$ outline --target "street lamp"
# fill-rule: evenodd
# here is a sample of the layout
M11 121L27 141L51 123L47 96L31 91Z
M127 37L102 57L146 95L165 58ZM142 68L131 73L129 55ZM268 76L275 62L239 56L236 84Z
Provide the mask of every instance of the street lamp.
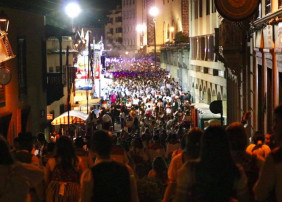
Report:
M156 17L157 17L159 13L159 9L156 7L154 6L150 8L149 12L150 16L154 17L153 18L154 26L154 56L155 62L154 60L155 64L155 69L156 67L156 59L157 61L156 52Z
M68 16L69 17L71 18L72 27L72 31L74 31L73 22L74 18L75 18L81 13L81 9L79 5L75 2L71 2L67 4L65 8L65 12Z
M69 46L67 46L66 54L66 58L67 76L67 91L68 95L67 100L68 109L67 107L68 115L68 134L70 131L70 112L69 114L70 108L70 93L71 89L70 84L70 74L69 59ZM65 12L67 15L67 16L71 18L72 33L73 32L75 31L73 25L73 19L79 15L81 11L80 7L77 3L73 2L71 2L67 4L65 8ZM61 47L60 49L60 55L61 53Z

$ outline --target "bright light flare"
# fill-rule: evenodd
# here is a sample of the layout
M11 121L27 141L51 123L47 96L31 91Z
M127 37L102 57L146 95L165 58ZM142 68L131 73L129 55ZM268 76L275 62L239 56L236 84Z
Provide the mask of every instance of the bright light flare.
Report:
M136 31L140 33L145 32L146 28L146 25L142 24L138 24L136 27Z
M67 5L65 8L65 13L71 18L75 18L81 13L81 9L79 5L77 3L73 2L72 2L68 4Z
M150 8L149 13L152 17L154 17L158 16L159 12L159 9L156 7L154 6Z

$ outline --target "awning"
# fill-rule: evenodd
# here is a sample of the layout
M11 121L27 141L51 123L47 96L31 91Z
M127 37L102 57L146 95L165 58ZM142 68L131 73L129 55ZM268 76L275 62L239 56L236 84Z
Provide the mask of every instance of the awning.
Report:
M69 124L85 124L88 117L88 114L83 113L83 112L72 110L70 111L69 112ZM51 124L54 125L68 125L68 112L65 112L59 116L52 121Z

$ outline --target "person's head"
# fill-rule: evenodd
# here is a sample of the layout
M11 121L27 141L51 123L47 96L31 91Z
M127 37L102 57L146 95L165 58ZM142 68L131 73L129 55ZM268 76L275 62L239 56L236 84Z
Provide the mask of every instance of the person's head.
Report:
M140 138L135 138L133 139L132 139L131 143L131 147L135 149L142 149L143 148L143 144Z
M272 133L267 133L265 136L264 143L265 141L265 144L269 145L273 144L273 137Z
M226 132L229 140L230 148L233 151L244 151L246 148L248 144L248 142L247 135L242 123L238 122L233 122L235 123L231 123L226 129Z
M74 144L76 148L83 148L84 144L85 145L84 141L82 137L78 137L75 139L75 143Z
M108 158L110 155L112 144L112 140L110 136L105 132L100 130L98 130L94 132L92 137L91 140L91 144L90 148L92 152L96 153L99 157L106 158Z
M177 143L177 135L174 133L170 133L167 138L167 142L173 144Z
M102 125L102 128L106 130L110 130L110 128L112 125L112 118L109 116L111 115L105 114L102 116L102 123L101 121Z
M189 157L193 158L197 158L199 157L201 142L202 137L204 132L199 128L195 127L193 128L191 128L185 136L185 149L184 147L185 152Z
M15 150L19 150L20 146L20 144L19 140L20 142L19 137L15 137L13 141L13 145L15 149Z
M167 176L167 165L165 161L162 157L157 157L153 160L152 167L153 169L156 173L156 177L163 180L166 180Z
M0 137L0 157L1 155L0 160L0 165L10 165L14 163L14 160L10 152L10 149L7 142L3 136L1 134Z
M142 179L147 176L148 170L147 171L146 167L144 163L139 163L135 165L135 170L134 168L137 177L138 179Z
M18 138L19 136L19 149L22 150L26 150L30 152L32 151L33 147L33 140L32 133L28 132L22 132L24 133L19 133Z
M152 138L153 142L158 143L160 142L160 139L158 134L154 134Z
M55 152L55 156L58 163L63 169L72 169L77 164L78 160L75 153L75 149L72 141L69 137L65 136L61 136L60 138L56 140Z
M54 153L56 144L53 142L49 142L47 145L47 152L50 153Z
M273 128L273 132L275 140L275 141L277 144L281 144L282 142L282 104L280 104L280 105L276 107L274 111Z
M204 132L204 134L202 140L201 151L200 158L201 156L201 161L205 163L210 164L210 166L215 166L233 163L229 147L229 144L225 130L220 126L215 125L217 126L209 126Z
M264 142L264 136L260 131L256 131L253 136L252 138L252 142L257 145L258 144L263 144Z
M37 134L37 138L38 142L42 144L46 142L44 133L41 132Z

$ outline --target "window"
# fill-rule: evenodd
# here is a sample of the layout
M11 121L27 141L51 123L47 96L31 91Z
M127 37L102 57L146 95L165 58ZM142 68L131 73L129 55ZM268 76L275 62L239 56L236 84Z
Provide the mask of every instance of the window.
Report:
M120 36L117 40L117 42L122 43L123 41L123 40Z
M206 15L209 15L210 13L210 0L206 0Z
M207 60L209 61L213 61L214 59L214 36L210 35L212 36L208 36L208 40L207 55Z
M116 28L116 33L122 33L122 28L120 27L121 28Z
M215 3L213 2L216 0L212 0L212 13L215 13L216 11Z
M202 17L203 4L203 0L199 0L199 17Z
M62 104L60 106L60 114L64 113L65 111L65 106L66 105Z
M67 72L66 65L63 65L62 71L63 69L62 76L62 82L65 87L67 83Z
M265 0L265 15L267 15L267 14L271 13L271 0Z
M261 18L262 16L262 11L261 6L262 8L261 3L259 3L258 12L257 10L258 14L257 12L257 18Z
M205 60L206 51L205 42L205 37L203 36L204 37L200 37L200 60Z
M168 34L170 34L169 29L169 23L167 26L167 38L168 40L170 35Z
M278 0L278 8L282 8L282 0Z
M49 73L54 73L54 68L53 67L49 67Z
M191 53L191 57L194 61L197 57L197 39L198 38L195 37L191 38L191 51L192 49Z
M117 22L122 22L122 17L116 17L115 20Z
M198 0L195 0L194 5L194 14L195 14L194 18L197 19L198 17Z

